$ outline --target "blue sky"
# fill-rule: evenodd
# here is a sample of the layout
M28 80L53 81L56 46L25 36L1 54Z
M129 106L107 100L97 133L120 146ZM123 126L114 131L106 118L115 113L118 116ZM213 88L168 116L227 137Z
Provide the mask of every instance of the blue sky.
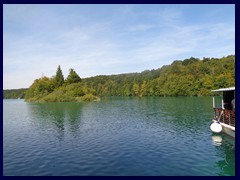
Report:
M3 89L25 88L30 86L34 80L44 75L50 77L56 73L57 66L60 64L65 78L72 67L82 78L98 75L106 75L133 72L140 72L147 69L156 69L166 65L170 64L175 60L183 60L192 56L202 59L204 57L220 57L235 54L235 5L218 5L214 4L210 5L170 5L172 4L165 5L161 4L157 5L123 5L72 5L17 5L5 4L3 7Z

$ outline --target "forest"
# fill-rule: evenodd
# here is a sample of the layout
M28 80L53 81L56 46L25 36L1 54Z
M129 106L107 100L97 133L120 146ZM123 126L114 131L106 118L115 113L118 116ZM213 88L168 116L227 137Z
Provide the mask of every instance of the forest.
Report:
M25 95L25 91L29 88L22 88L20 89L13 89L3 90L3 99L16 99L20 98L18 99L23 99Z
M34 82L20 97L24 97L28 101L41 101L45 102L60 101L70 101L93 100L100 99L97 97L110 96L207 96L211 95L211 90L226 87L235 86L235 55L228 55L230 56L219 58L206 58L200 59L192 57L184 60L175 60L169 65L165 65L160 68L151 70L146 70L140 73L131 73L115 75L101 75L93 77L81 79L75 71L71 68L68 76L64 81L60 66L58 67L56 75L50 78L44 77L37 79ZM11 96L12 92L18 90L4 90L3 94L4 98L14 98L19 96Z

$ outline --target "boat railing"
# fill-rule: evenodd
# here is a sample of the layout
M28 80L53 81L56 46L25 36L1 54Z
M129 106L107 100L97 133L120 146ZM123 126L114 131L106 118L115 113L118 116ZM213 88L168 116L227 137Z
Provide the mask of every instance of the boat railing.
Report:
M231 110L219 108L214 108L214 120L219 121L222 123L235 127L235 112Z

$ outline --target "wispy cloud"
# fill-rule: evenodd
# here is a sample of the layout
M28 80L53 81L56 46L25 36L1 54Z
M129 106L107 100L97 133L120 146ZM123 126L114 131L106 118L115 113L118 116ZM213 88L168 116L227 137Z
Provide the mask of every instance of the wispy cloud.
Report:
M140 24L127 28L127 31L145 31L155 27L156 26L145 24Z

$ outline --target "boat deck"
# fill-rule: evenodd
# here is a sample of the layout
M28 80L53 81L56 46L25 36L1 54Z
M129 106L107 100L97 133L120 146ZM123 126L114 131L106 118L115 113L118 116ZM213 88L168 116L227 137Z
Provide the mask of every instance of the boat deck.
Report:
M218 120L222 123L227 124L227 125L235 127L235 113L234 111L220 108L214 108L214 120L218 121ZM219 118L220 116L220 120Z

